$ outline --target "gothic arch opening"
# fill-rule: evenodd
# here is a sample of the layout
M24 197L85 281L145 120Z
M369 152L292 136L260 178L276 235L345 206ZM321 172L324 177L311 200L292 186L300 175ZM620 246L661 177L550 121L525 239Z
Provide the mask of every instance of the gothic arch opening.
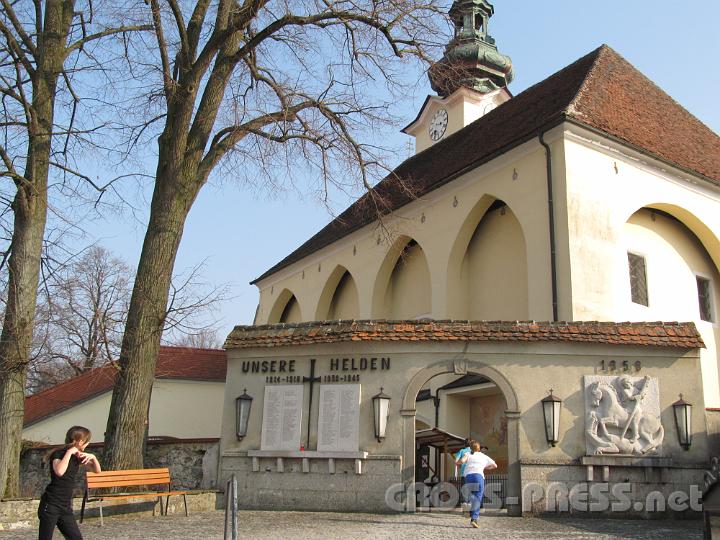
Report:
M289 289L282 289L284 290L280 293L271 310L267 322L268 324L301 322L303 320L299 303L295 295Z
M355 281L351 274L345 267L338 265L333 271L326 282L319 300L316 312L316 320L332 320L355 319L359 317L359 296L357 286Z
M617 303L619 309L629 309L636 320L694 320L700 322L717 322L720 303L720 275L716 264L701 238L676 213L671 213L656 207L644 207L633 213L624 224L622 232L622 249L618 256L617 274L620 281Z
M430 317L432 312L431 299L431 283L429 266L423 249L415 240L408 237L400 237L388 252L377 276L373 297L373 318L383 319L412 319Z
M500 199L491 200L486 195L475 207L460 230L451 254L448 270L449 314L451 318L477 320L524 320L528 318L528 270L525 237L520 223L508 205Z

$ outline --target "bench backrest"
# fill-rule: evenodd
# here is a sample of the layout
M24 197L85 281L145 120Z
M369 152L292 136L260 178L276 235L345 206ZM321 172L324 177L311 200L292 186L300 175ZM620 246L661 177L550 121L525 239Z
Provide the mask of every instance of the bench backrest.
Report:
M145 486L167 484L171 484L169 468L159 468L156 469L120 470L104 471L97 473L88 471L86 474L87 488L92 489L129 486Z

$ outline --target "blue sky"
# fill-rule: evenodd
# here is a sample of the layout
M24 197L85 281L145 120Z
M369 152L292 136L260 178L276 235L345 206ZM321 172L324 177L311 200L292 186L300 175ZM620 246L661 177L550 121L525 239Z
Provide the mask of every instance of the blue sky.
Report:
M604 43L608 44L688 110L716 132L720 132L720 72L718 68L720 55L720 1L701 0L685 3L643 0L607 0L603 2L560 0L549 2L495 0L495 16L490 20L489 31L496 39L499 50L512 58L516 77L509 89L516 95ZM333 217L312 195L294 191L273 195L245 190L232 183L232 172L224 168L201 192L189 216L176 265L176 273L205 261L204 278L213 284L228 284L231 297L220 308L219 336L223 338L237 324L251 324L257 303L257 289L249 283L304 242ZM95 239L134 266L137 262L144 232L142 221L114 216L93 226ZM401 148L411 139L398 130L414 119L430 88L425 74L414 73L417 91L397 106L401 121L385 134L389 141ZM335 212L340 212L349 201L337 201ZM401 152L394 166L409 155ZM295 180L302 186L302 177Z

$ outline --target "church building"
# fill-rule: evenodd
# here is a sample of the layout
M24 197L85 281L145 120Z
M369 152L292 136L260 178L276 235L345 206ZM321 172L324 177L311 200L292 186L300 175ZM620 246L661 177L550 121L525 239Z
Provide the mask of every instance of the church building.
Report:
M507 88L513 76L511 59L501 53L487 29L494 7L485 0L457 0L449 11L456 31L443 56L428 72L433 92L404 132L415 138L416 153L320 231L253 282L261 293L254 326L237 326L226 340L228 370L225 389L219 472L221 485L235 473L241 507L358 511L404 511L457 505L457 475L451 455L465 437L477 439L500 466L487 481L496 488L490 501L513 515L543 512L616 511L631 514L694 510L693 504L669 504L679 491L692 501L711 455L705 409L720 406L717 344L720 288L720 138L605 44L514 97ZM607 505L582 505L592 502L605 492Z

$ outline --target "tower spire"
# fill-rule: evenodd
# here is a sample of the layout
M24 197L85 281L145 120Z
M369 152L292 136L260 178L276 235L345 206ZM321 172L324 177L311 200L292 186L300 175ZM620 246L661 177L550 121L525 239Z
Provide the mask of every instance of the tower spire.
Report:
M464 86L482 93L488 93L508 85L513 79L512 61L509 57L498 52L494 38L488 33L488 23L495 10L488 0L456 0L448 12L455 28L454 38L447 44L443 58L430 67L429 76L432 88L442 97L446 97L459 88Z

